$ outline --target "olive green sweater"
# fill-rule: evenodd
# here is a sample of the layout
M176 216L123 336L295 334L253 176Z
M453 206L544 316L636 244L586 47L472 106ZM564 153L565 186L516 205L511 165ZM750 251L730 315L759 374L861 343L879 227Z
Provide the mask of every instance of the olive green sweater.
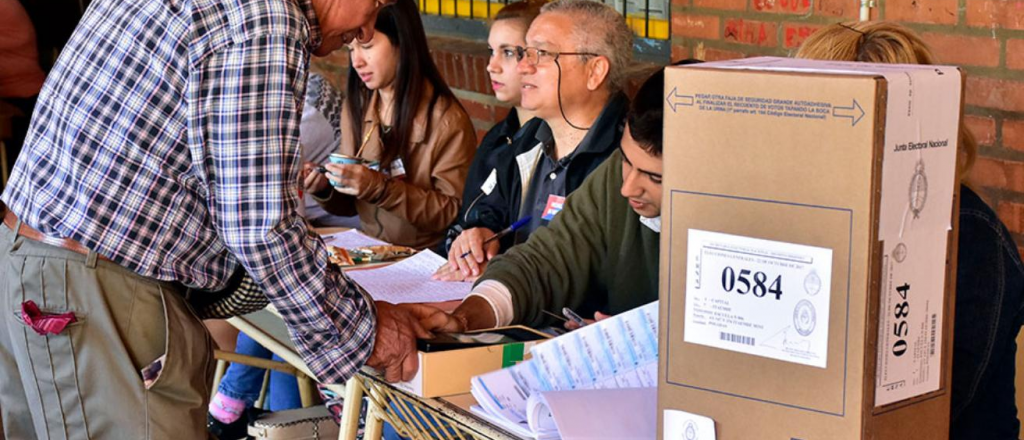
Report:
M620 194L622 182L622 152L616 151L584 181L580 187L567 197L563 209L548 226L533 233L527 242L514 247L492 261L479 281L496 280L508 287L511 292L514 311L513 323L536 326L551 323L542 310L560 314L561 307L570 307L588 319L597 311L608 314L617 314L658 299L659 234L640 223L639 216Z

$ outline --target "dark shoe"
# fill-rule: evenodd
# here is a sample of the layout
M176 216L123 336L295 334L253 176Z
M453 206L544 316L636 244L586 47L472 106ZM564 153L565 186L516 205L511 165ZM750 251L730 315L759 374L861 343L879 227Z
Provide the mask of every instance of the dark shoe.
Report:
M254 408L247 408L241 417L229 424L224 423L216 419L212 415L208 414L207 430L219 440L237 440L247 438L247 429L251 422L255 420L266 411L262 409Z

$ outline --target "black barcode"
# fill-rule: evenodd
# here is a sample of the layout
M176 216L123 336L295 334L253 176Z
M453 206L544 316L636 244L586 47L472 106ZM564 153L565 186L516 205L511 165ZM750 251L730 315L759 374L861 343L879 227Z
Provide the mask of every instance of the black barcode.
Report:
M726 341L752 346L756 345L755 344L755 338L752 337L733 334L732 333L720 332L720 339Z
M929 349L930 347L930 356L935 354L936 341L937 321L937 314L932 314L931 317L930 342Z

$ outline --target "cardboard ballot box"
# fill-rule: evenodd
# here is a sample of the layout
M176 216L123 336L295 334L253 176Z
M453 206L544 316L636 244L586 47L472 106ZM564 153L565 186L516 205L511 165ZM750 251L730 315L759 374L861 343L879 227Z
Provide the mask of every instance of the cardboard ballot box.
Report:
M708 439L707 426L679 417L677 410L713 419L718 439L936 439L948 436L958 189L956 168L963 76L955 67L882 65L769 58L753 58L666 70L663 225L662 238L659 414L662 432L682 432L687 440Z
M419 368L414 378L409 381L394 384L395 387L420 397L438 397L469 393L472 377L509 367L530 357L530 349L536 344L544 341L551 336L530 328L521 326L511 326L467 333L460 337L477 335L477 339L485 341L489 338L495 338L501 331L514 333L517 337L512 339L537 339L531 341L517 342L435 351L418 351ZM528 333L530 337L521 337Z

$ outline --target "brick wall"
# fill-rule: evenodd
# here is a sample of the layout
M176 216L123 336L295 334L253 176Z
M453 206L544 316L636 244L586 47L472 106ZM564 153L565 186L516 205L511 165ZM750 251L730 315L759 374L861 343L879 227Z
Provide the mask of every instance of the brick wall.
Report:
M966 98L966 122L981 144L979 158L969 181L1001 216L1019 245L1024 249L1024 0L878 0L879 7L872 9L872 18L900 21L919 32L933 48L943 63L962 65L968 74ZM790 56L808 36L825 25L841 20L855 20L859 14L859 0L671 0L672 60L694 56L717 60L759 55ZM488 86L486 71L487 52L483 43L431 36L430 45L433 58L471 116L480 136L494 123L504 117L508 109L495 100ZM338 84L347 68L347 57L340 51L331 57L314 62L314 69L325 73ZM636 83L651 71L651 65L639 65L632 77Z

